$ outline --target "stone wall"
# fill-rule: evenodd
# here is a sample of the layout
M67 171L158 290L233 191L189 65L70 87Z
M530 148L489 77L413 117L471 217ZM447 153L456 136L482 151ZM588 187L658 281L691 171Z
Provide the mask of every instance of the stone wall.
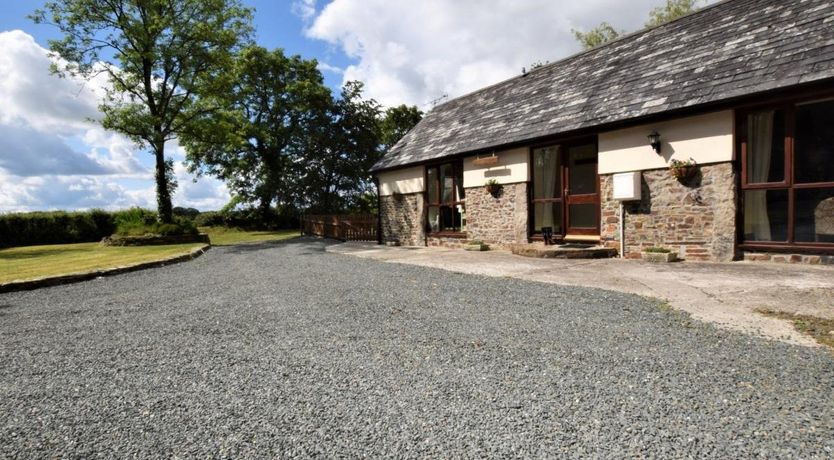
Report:
M382 242L396 241L405 246L422 246L426 245L424 226L425 219L423 193L414 193L405 195L397 194L380 197L380 212L382 231Z
M736 188L735 175L731 162L699 166L699 175L682 183L670 175L667 169L644 171L642 175L642 201L625 204L625 257L639 258L642 248L656 246L670 248L685 260L702 260L725 261L733 260L736 255ZM601 184L601 238L605 245L619 248L619 202L613 200L613 175L600 176Z
M505 184L495 197L487 191L486 187L475 187L466 189L466 218L467 222L466 231L469 240L480 240L493 245L504 245L512 243L526 243L528 236L528 210L527 183Z
M815 255L801 254L779 253L758 252L752 251L744 251L743 257L745 261L784 263L816 265L834 265L834 256L830 255Z
M462 249L466 244L470 242L470 239L461 237L449 237L429 236L427 239L427 246L432 247L441 247L455 249Z

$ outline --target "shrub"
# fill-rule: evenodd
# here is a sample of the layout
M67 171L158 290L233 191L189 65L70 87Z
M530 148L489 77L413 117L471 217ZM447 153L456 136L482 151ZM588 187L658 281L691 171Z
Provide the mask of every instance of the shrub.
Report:
M137 207L134 207L129 209L115 212L114 215L116 230L118 232L124 229L156 224L158 220L157 215L155 212Z
M199 214L194 220L194 224L199 227L214 226L221 226L225 225L224 216L218 212L212 211L210 212L204 212Z
M174 223L164 224L156 222L146 223L140 220L126 221L117 227L115 234L121 236L163 235L164 236L189 235L196 235L198 231L194 224L190 220L182 218L175 218Z
M197 208L174 207L172 210L173 215L179 217L187 218L188 219L193 220L201 213Z

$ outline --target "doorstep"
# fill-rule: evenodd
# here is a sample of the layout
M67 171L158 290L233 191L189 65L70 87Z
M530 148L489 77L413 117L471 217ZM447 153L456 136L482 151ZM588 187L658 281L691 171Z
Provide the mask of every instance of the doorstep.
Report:
M552 245L546 245L538 243L522 244L513 244L509 245L510 251L515 255L536 258L559 259L594 259L611 258L617 256L617 250L597 245L576 243L571 243Z

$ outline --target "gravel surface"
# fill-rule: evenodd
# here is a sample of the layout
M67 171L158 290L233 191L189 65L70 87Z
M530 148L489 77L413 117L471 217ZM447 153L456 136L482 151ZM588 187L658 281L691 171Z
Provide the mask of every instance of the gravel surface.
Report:
M0 296L0 457L92 456L267 457L531 457L753 457L829 458L834 456L834 357L830 351L792 346L716 329L644 298L600 290L458 274L440 270L377 262L324 252L324 242L300 239L285 243L216 248L193 262L71 285Z

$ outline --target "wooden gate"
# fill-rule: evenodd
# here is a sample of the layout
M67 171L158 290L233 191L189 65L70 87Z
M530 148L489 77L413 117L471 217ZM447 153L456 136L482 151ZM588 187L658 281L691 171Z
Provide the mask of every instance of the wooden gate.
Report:
M305 235L312 235L336 239L344 241L378 241L377 230L377 216L370 214L354 214L350 215L306 215L302 217L302 233Z

